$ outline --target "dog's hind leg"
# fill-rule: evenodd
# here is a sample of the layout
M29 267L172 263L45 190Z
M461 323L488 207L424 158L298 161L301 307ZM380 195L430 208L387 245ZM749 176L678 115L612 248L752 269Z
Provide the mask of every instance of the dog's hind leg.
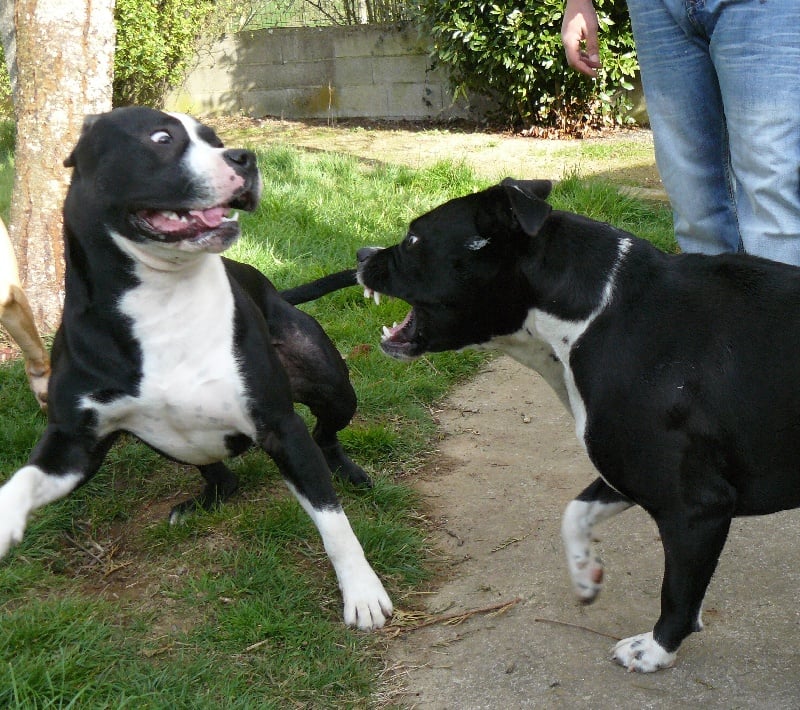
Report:
M271 299L269 323L275 348L290 381L293 400L307 406L316 419L312 437L322 451L332 473L339 478L360 486L371 486L371 481L367 473L346 454L338 438L338 432L347 427L356 411L357 398L349 378L348 368L341 355L317 321L308 315L279 299Z
M349 424L356 410L356 396L348 377L346 376L338 381L335 396L325 396L321 398L310 398L305 402L316 419L313 435L314 441L318 444L332 473L339 478L358 486L371 487L372 481L366 472L346 454L338 437L338 432Z
M49 356L34 324L33 314L23 291L19 287L11 285L4 297L0 295L0 321L20 348L23 354L29 384L42 410L47 408L47 393L50 370Z
M569 570L574 590L579 599L587 604L593 602L601 590L604 573L603 562L594 549L593 529L596 525L631 507L633 503L610 487L599 478L567 505L563 516L561 532Z
M220 505L237 491L239 486L238 478L222 461L213 464L197 466L206 483L204 490L197 496L178 504L172 508L169 517L170 524L176 524L185 516L197 510L212 510Z
M371 486L368 474L346 454L338 438L338 432L349 424L356 410L357 398L350 382L348 369L336 347L315 319L291 305L259 271L246 264L225 260L227 270L247 292L266 319L272 341L290 383L293 401L306 405L316 419L313 437L322 451L330 469L337 477L357 485ZM296 303L312 299L336 289L355 284L354 270L348 270L285 292L286 296ZM319 288L320 284L333 284L332 288Z

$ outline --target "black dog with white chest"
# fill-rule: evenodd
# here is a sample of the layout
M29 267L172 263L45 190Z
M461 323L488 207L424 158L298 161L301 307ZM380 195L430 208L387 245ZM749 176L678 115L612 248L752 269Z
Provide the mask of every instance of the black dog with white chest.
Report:
M349 423L357 405L345 364L319 324L284 300L265 277L249 266L222 258L221 254L241 233L234 209L254 210L262 187L253 152L225 148L213 130L186 116L131 106L87 119L76 147L65 164L74 170L64 208L66 275L63 321L54 341L49 397L49 424L27 462L0 489L0 558L22 538L30 512L71 492L95 473L120 432L130 432L169 458L196 465L208 483L202 495L175 508L172 518L194 507L208 507L231 494L238 482L222 461L256 444L272 455L288 485L319 530L343 593L345 622L366 629L382 626L392 610L391 602L366 559L340 505L331 482L331 469L357 483L369 482L366 474L343 453L336 433ZM293 401L306 403L317 418L313 438L293 407Z
M369 290L405 299L413 308L403 323L384 330L383 351L397 358L412 358L427 352L473 347L499 349L540 372L573 411L577 434L601 476L566 507L562 529L570 572L578 597L591 602L600 590L604 568L592 549L592 526L637 503L657 522L666 556L659 618L653 631L622 640L614 649L614 659L632 671L649 672L672 665L682 640L701 627L701 604L735 516L767 514L800 505L800 269L744 255L668 255L628 233L575 214L553 210L545 200L551 188L548 181L506 181L485 191L452 200L413 221L403 242L388 249L359 251L359 281Z

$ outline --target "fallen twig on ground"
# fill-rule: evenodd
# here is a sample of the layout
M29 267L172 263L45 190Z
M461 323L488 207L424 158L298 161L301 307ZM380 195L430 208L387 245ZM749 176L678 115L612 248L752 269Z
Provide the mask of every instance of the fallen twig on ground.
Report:
M593 633L617 641L621 641L620 637L590 628L585 626L553 619L548 619L540 617L536 617L533 621L541 623L547 623L576 629Z
M481 614L499 615L507 611L523 599L518 597L511 600L483 607L476 608L461 612L437 615L430 615L424 612L396 610L389 625L384 627L383 632L395 637L406 631L414 631L437 624L450 625L457 625L473 616Z

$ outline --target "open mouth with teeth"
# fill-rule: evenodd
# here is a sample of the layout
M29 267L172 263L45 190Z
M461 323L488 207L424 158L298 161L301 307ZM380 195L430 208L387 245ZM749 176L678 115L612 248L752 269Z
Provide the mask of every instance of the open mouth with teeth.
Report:
M222 251L233 243L240 235L239 214L235 210L254 211L258 202L258 191L253 189L248 184L235 194L228 201L210 206L199 205L188 207L177 207L159 208L147 207L136 209L130 214L130 221L138 233L148 239L166 244L180 246L184 243L190 250Z
M212 237L233 240L239 236L238 213L226 204L205 209L177 210L158 210L146 209L135 212L132 218L138 229L150 238L163 242L172 243L188 240L194 241Z
M381 341L381 348L388 355L397 359L414 359L425 352L424 347L421 342L421 334L418 326L419 320L416 311L413 306L401 323L394 323L391 327L383 325ZM364 293L365 298L372 298L377 305L380 301L381 294L366 287Z

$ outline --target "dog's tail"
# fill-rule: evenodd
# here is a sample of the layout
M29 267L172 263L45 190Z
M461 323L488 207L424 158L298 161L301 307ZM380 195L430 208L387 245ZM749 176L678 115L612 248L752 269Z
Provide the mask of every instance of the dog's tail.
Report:
M357 285L356 269L352 268L327 275L302 285L281 291L280 296L293 306L315 300L337 290L351 286Z

